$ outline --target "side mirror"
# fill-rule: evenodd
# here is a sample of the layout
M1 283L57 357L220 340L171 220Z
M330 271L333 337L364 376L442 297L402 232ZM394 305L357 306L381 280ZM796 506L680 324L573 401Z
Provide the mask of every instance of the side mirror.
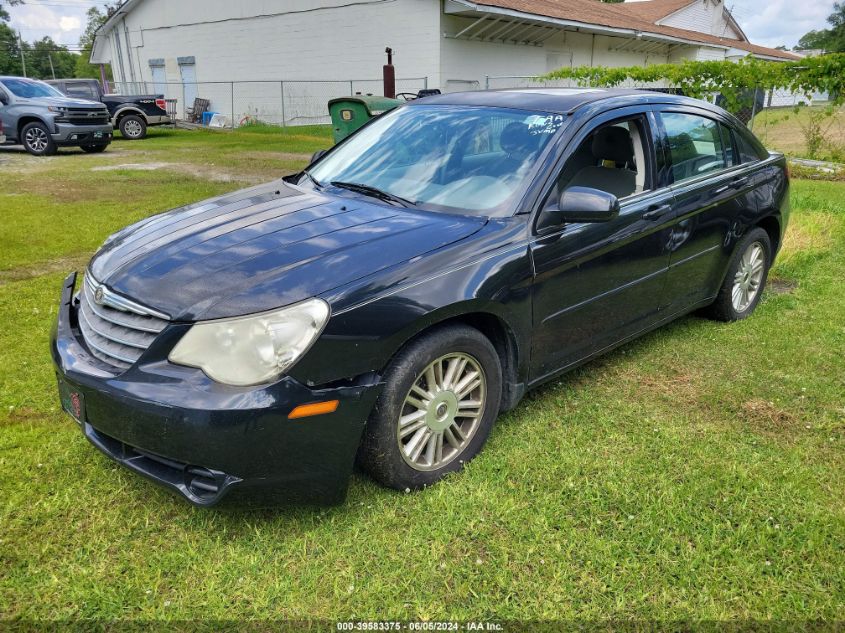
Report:
M618 217L620 208L619 201L615 195L598 189L577 186L573 186L564 190L561 194L556 208L549 209L545 212L553 216L550 220L554 223L575 222L606 222Z
M328 151L327 149L320 149L313 153L310 162L310 164L312 164L319 160L322 156L326 154Z
M8 105L9 101L8 97L5 93L1 92L0 93L0 104L4 105Z

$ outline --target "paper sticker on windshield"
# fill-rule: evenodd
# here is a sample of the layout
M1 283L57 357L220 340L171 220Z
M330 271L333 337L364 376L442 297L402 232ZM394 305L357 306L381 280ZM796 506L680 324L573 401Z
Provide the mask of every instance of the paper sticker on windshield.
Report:
M563 124L566 116L559 114L550 114L548 115L532 115L525 121L528 127L529 133L533 135L550 134L555 134Z

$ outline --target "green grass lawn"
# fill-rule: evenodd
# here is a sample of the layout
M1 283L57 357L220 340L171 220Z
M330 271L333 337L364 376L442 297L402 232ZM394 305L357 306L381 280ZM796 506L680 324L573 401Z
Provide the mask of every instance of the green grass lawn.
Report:
M793 219L769 289L753 318L731 325L687 317L535 391L499 421L483 453L462 472L421 493L402 494L382 489L361 474L354 476L347 504L332 508L285 508L251 512L197 509L111 463L86 442L71 419L59 411L47 345L61 281L68 269L81 266L108 233L139 217L293 169L330 140L325 128L214 133L154 130L145 142L118 141L103 155L68 154L41 161L0 150L0 615L5 618L191 620L334 618L459 619L845 619L845 183L796 181L793 188ZM169 164L149 172L142 167L156 162Z
M768 108L762 111L754 118L753 131L767 148L784 153L791 157L813 158L838 162L845 162L845 111L842 107L832 108L825 106L798 107L798 109L787 107ZM821 138L815 157L808 155L808 135L814 127Z

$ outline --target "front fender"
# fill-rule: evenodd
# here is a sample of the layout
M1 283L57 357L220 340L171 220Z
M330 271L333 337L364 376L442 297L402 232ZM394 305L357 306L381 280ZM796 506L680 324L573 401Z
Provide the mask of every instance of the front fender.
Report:
M408 341L438 324L455 318L488 315L496 318L512 333L517 352L516 379L522 380L527 370L531 317L531 269L526 242L517 242L480 255L472 260L431 275L421 275L410 282L407 275L414 269L421 272L430 266L444 265L450 258L450 253L436 253L427 259L434 261L410 263L391 272L393 279L405 279L391 288L392 279L382 278L378 284L370 281L367 293L347 288L337 296L325 297L333 307L333 313L320 339L293 369L292 375L306 384L319 385L355 377L370 372L380 373L393 357ZM349 296L359 298L355 303L348 303Z

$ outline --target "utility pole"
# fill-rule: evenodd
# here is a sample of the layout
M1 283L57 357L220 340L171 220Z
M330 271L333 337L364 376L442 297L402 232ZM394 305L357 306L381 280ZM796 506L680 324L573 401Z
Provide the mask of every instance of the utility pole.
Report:
M52 79L56 79L54 68L52 60L51 54L52 53L48 52L48 59L50 64Z
M22 66L23 76L27 77L25 61L22 37L19 29L18 37L19 35L19 48Z

